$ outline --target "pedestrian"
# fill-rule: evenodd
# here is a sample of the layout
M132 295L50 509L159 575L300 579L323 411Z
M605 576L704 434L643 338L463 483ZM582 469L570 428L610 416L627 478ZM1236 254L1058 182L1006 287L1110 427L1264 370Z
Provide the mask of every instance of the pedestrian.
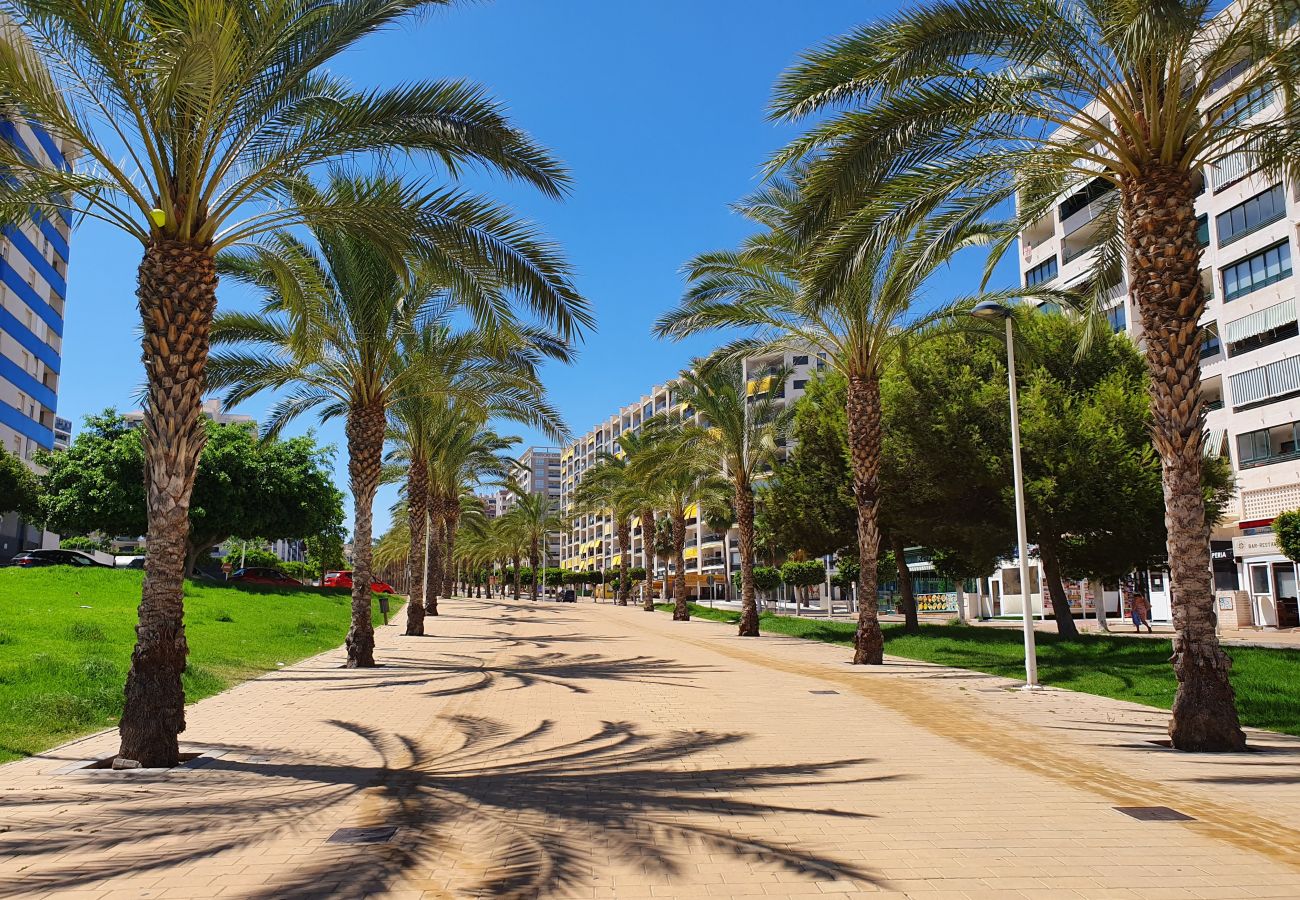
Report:
M1151 608L1149 602L1143 593L1139 591L1132 594L1131 605L1131 613L1135 628L1135 633L1139 633L1144 624L1147 629L1148 633L1153 633L1150 623Z

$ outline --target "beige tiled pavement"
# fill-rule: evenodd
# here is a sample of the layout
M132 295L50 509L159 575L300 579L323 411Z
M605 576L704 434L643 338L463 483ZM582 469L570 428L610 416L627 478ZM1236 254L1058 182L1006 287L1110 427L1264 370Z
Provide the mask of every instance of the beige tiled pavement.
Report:
M425 639L402 638L399 627L380 628L377 670L342 670L337 650L258 679L190 707L185 747L210 754L174 772L66 772L71 763L112 753L115 735L106 732L0 769L0 896L105 898L506 897L906 897L927 899L1300 897L1300 740L1252 733L1257 752L1227 757L1190 757L1162 748L1164 714L1067 691L1026 695L1001 679L900 660L872 669L848 666L844 648L785 638L739 639L727 625L678 622L631 607L449 601ZM338 828L396 827L387 844L329 843ZM1116 806L1169 806L1193 820L1141 822L1115 811Z

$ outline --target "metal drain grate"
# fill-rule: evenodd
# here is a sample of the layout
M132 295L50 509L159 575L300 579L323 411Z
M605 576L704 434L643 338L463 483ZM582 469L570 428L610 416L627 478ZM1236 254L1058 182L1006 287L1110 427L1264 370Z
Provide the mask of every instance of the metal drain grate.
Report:
M1168 807L1155 806L1153 807L1113 807L1118 811L1140 821L1190 821L1194 818Z
M816 695L837 695L840 693L835 690L811 690L809 693Z
M377 827L343 828L337 830L328 838L327 843L360 844L377 844L390 842L398 830L396 826L383 826Z

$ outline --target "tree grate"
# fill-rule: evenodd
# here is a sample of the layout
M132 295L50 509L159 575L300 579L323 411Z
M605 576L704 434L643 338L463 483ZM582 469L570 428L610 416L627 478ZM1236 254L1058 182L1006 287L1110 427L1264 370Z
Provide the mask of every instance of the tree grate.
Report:
M812 690L808 692L815 695L837 695L840 693L835 690Z
M1151 807L1113 807L1118 811L1140 821L1191 821L1195 818L1170 808L1162 806L1155 806Z
M398 830L396 826L382 826L378 827L342 828L335 831L328 839L327 843L358 844L377 844L390 842Z

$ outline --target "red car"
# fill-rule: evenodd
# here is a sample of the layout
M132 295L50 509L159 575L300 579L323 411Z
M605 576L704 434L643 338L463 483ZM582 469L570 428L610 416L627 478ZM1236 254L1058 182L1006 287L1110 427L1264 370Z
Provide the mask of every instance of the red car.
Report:
M249 584L265 585L287 587L301 587L303 583L276 569L267 567L245 567L234 572L229 576L228 581Z
M322 581L322 587L337 588L353 588L353 571L336 571L326 573ZM374 593L385 594L396 594L394 588L386 582L375 580L371 582L371 589Z

